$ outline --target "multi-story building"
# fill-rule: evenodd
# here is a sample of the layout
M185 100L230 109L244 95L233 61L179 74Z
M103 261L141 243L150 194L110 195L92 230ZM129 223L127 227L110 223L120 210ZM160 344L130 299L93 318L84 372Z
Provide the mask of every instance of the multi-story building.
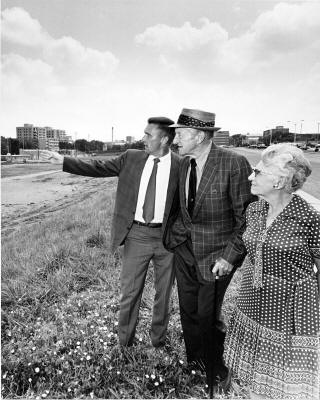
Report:
M229 145L229 141L230 137L229 131L218 131L214 133L213 142L218 146L225 146Z
M294 139L294 134L289 131L289 128L286 128L282 126L277 126L274 128L263 131L263 138L264 142L268 144L282 142L292 142Z
M52 150L59 151L59 142L67 142L72 143L72 138L66 134L65 130L58 129L54 129L50 127L37 127L30 124L24 124L25 126L16 128L17 138L22 145L23 148L35 148Z
M126 136L126 142L130 144L134 142L135 140L136 139L132 136Z
M58 142L62 142L69 141L71 138L71 136L67 136L65 130L55 129L54 129L50 127L46 127L47 137L49 139L55 139L60 141Z
M24 148L29 148L36 147L38 139L38 133L36 127L35 127L31 124L24 124L24 126L22 127L16 127L16 130L17 138L23 147Z

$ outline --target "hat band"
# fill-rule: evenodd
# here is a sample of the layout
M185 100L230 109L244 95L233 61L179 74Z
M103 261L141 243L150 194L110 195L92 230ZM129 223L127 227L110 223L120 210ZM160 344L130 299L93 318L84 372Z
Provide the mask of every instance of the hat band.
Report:
M187 116L181 113L178 119L177 124L179 124L192 127L213 127L215 126L215 122L213 121L205 122L198 119Z

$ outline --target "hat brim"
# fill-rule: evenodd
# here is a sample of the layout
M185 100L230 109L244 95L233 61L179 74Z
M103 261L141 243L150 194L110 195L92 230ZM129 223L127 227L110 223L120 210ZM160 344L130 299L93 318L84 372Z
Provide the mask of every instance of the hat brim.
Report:
M209 131L217 131L221 129L220 127L207 127L189 126L181 124L173 124L168 127L173 128L188 128L200 130Z

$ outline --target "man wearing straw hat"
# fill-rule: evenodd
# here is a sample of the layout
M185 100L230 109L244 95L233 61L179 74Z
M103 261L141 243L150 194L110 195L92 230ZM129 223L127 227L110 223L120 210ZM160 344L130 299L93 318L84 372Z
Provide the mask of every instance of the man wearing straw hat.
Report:
M165 240L167 248L175 252L175 270L177 281L182 326L188 362L192 368L205 367L210 394L212 397L214 388L227 389L228 371L223 361L223 344L225 336L225 327L221 315L221 308L224 295L235 269L240 266L245 256L245 251L241 237L244 230L244 211L252 199L248 177L251 173L251 168L246 158L231 151L216 146L212 140L215 131L220 130L215 125L215 114L200 110L183 108L177 123L171 126L176 128L175 142L178 146L180 155L186 156L180 165L179 191L180 203L171 213Z

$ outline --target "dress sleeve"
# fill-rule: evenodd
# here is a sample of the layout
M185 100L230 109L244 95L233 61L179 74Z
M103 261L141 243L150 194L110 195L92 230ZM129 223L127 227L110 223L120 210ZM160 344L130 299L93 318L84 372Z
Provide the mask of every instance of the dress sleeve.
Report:
M316 211L314 211L309 233L308 243L309 245L310 251L312 255L315 259L320 259L320 213Z

